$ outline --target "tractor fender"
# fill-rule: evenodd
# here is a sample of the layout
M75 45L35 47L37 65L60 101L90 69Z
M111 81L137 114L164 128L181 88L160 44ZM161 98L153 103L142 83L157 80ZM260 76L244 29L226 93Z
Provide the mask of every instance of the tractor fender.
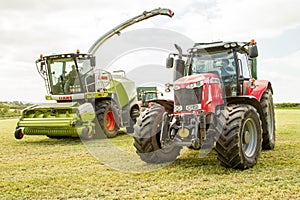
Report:
M257 111L258 112L262 123L262 128L264 133L267 129L267 125L266 120L264 116L263 110L260 103L255 96L238 96L236 97L230 97L226 98L227 102L227 104L244 104L253 106Z
M166 111L170 114L172 114L174 109L174 102L173 100L159 99L155 99L147 101L150 103L155 103L160 105L164 107Z
M247 94L251 96L253 96L258 100L260 101L263 94L266 90L267 89L271 89L272 94L273 94L273 90L271 84L272 83L266 80L256 80L254 83L255 87L254 88L250 88L249 86L248 92Z

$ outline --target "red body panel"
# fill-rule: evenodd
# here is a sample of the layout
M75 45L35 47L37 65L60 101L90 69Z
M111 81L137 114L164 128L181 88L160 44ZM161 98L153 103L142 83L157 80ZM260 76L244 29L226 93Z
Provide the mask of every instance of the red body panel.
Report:
M254 84L255 86L255 88L253 88L249 87L246 95L254 96L259 102L263 94L267 88L269 84L269 81L265 80L255 80Z
M222 89L220 84L220 80L218 75L211 73L207 73L203 74L199 74L183 77L179 79L174 83L174 87L178 87L183 88L187 87L190 84L200 82L202 86L202 94L201 109L206 111L206 113L213 112L215 111L215 107L219 105L224 104L223 98L223 94ZM178 112L174 113L175 114L182 114L184 113Z

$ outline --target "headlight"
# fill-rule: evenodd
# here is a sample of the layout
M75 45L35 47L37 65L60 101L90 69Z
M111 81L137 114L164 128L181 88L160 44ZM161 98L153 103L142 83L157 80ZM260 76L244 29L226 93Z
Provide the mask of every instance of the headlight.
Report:
M187 89L191 89L196 88L202 86L202 82L199 81L195 83L192 83L186 86Z
M175 105L174 108L174 112L177 112L182 111L182 106L180 105Z
M237 43L233 42L235 43L228 43L224 44L224 47L227 48L232 47L236 47L237 45Z
M201 108L201 104L195 104L191 105L187 105L186 108L187 111L191 111L200 110Z

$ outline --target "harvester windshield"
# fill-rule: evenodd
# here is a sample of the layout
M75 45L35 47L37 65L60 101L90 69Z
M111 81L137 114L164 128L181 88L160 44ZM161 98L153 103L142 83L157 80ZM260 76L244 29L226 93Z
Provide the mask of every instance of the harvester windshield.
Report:
M86 83L85 79L88 73L93 70L92 61L92 56L83 54L61 54L63 55L58 55L43 57L38 62L42 63L39 71L43 76L47 83L48 89L50 94L54 95L69 94L80 93L84 92L86 87L85 84Z

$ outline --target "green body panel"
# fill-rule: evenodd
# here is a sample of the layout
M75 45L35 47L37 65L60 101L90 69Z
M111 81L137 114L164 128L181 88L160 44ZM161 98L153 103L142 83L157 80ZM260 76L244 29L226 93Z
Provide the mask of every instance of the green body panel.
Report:
M250 58L251 62L251 69L252 77L255 79L257 79L257 59L255 58Z
M19 121L18 126L21 127L72 127L74 124L75 119L73 118L23 118L23 119Z
M132 99L136 98L135 84L134 81L132 81L128 79L123 77L124 78L119 78L113 79L113 89L111 90L115 91L119 103L119 107L122 108L129 104L132 100Z

